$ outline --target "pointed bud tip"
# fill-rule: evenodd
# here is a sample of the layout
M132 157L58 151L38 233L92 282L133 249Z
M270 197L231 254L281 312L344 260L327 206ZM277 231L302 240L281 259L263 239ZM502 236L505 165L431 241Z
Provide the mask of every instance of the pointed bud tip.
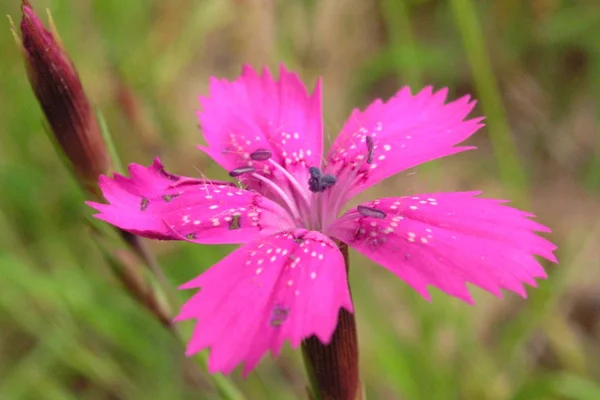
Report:
M36 22L42 23L39 20L39 19L35 13L33 8L29 2L30 1L24 0L23 0L21 6L22 18L21 25L21 29L23 30L25 25L33 20L34 24Z
M99 175L107 172L110 165L110 158L95 115L72 62L61 45L57 35L48 30L41 21L28 1L24 0L21 5L22 14L21 27L21 38L26 70L31 86L46 118L52 134L52 138L65 155L69 166L75 173L80 182L88 192L92 192Z

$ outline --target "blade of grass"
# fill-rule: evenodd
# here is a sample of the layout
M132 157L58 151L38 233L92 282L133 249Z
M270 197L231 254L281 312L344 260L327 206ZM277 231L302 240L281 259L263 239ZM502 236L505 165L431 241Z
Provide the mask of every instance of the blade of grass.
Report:
M106 144L112 163L113 172L124 173L124 169L119 156L114 142L106 121L100 109L96 108L96 116L100 127L101 133Z
M399 82L403 85L409 85L413 91L418 91L424 86L423 81L422 66L419 57L419 51L417 41L413 33L411 25L410 5L406 1L390 0L384 0L381 4L383 18L387 29L392 50L394 68ZM418 167L426 180L435 181L438 177L436 164L432 163L426 163Z
M423 87L423 80L421 64L418 56L419 52L417 46L416 40L412 32L409 6L406 1L388 0L381 1L382 14L390 41L390 45L393 49L393 58L396 72L399 81L409 85L416 89Z
M489 136L492 143L495 159L499 170L502 183L511 190L513 198L523 205L525 201L524 194L527 187L527 178L519 162L517 149L511 135L503 104L489 57L486 53L486 47L475 4L472 0L450 0L451 5L456 25L461 35L466 54L487 121Z

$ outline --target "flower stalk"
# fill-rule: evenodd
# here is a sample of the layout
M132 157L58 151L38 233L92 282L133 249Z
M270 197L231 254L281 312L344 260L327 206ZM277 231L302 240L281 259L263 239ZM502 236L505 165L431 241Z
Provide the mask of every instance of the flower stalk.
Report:
M302 342L302 349L304 361L311 387L310 394L313 400L357 400L362 399L358 365L358 345L356 325L354 314L342 308L339 312L337 325L330 343L325 345L315 336L311 336ZM338 246L343 255L347 273L349 268L348 245L339 241Z

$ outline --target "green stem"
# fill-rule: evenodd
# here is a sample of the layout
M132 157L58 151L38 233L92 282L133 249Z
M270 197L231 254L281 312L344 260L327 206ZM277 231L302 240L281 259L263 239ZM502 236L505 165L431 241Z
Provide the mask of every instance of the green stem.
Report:
M456 23L461 35L463 43L484 112L487 117L489 136L493 146L494 157L498 166L503 184L510 188L514 197L523 201L522 197L527 184L527 178L520 164L516 147L511 136L503 104L494 75L489 58L486 52L483 33L479 23L476 8L472 0L450 0Z
M100 130L108 150L112 166L116 172L120 173L124 173L124 169L117 152L116 147L113 140L104 117L100 110L96 108L96 116L99 124Z

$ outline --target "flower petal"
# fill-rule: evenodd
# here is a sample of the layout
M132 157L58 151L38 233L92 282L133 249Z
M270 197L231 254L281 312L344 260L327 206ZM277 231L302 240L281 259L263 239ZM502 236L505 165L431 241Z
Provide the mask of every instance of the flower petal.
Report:
M338 183L330 190L328 197L338 204L338 210L350 197L392 175L407 169L438 158L466 150L473 147L453 147L469 137L482 126L480 118L464 120L476 103L466 96L444 105L447 94L446 88L434 93L431 87L427 87L417 94L412 96L409 88L405 87L386 103L376 100L362 112L357 109L353 111L340 134L333 144L327 156L327 165L325 172L338 177ZM372 154L369 155L366 136L372 138ZM368 158L372 159L372 163L367 163Z
M246 166L253 166L260 173L279 183L287 182L268 160L251 160L250 155L257 150L266 149L272 151L272 160L287 168L292 174L301 173L300 179L308 180L307 168L314 165L320 166L322 155L321 85L319 80L312 95L308 95L304 86L295 73L288 72L285 67L281 66L279 80L275 81L268 70L264 69L262 75L258 75L251 67L245 66L240 78L231 82L225 80L213 78L210 83L210 97L200 97L202 111L197 112L208 148L200 147L225 169L230 170ZM252 188L260 187L260 182L244 176L245 182Z
M457 192L428 194L411 197L383 198L363 205L368 211L352 209L330 228L328 234L341 240L388 269L404 280L428 300L427 285L432 285L453 296L473 302L465 285L467 281L501 297L501 288L513 291L525 297L524 283L535 286L535 278L545 278L546 274L534 255L540 256L557 263L553 253L555 246L533 232L538 231L549 232L549 229L529 219L534 215L500 204L504 201L474 197L477 192ZM376 214L373 209L380 211L380 215Z
M268 349L277 355L285 340L290 340L292 347L297 347L303 339L315 334L324 344L330 341L335 328L340 307L353 311L348 287L343 256L333 241L317 232L304 230L296 230L264 238L241 247L199 276L180 288L203 288L183 306L176 320L197 319L197 324L185 354L192 355L210 346L209 371L228 373L243 361L245 374L254 368Z
M113 179L101 175L99 185L104 195L110 204L86 203L100 212L96 217L135 234L153 239L184 240L200 243L245 243L256 239L256 235L268 235L294 226L287 213L279 205L256 193L241 189L230 183L189 178L168 174L157 157L150 167L133 164L129 165L130 179L116 173Z

